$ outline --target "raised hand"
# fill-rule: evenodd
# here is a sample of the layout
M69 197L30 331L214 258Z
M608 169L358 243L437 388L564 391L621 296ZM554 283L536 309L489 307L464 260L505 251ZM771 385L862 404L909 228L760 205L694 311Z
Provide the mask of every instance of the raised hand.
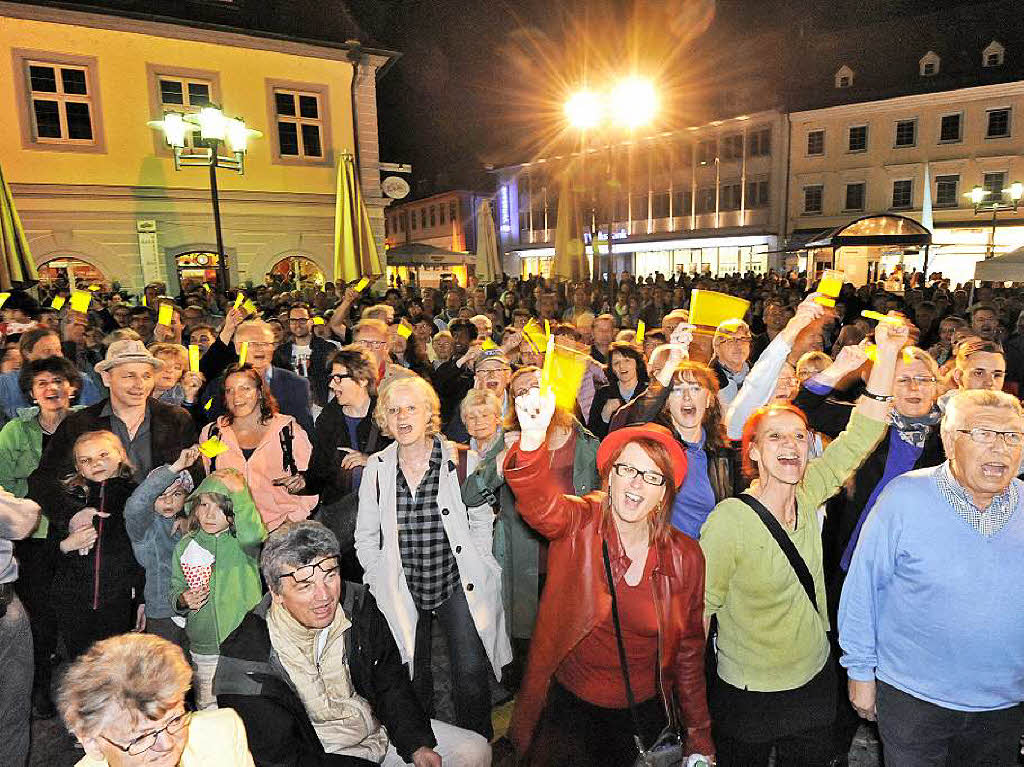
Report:
M201 373L188 371L184 375L182 381L182 385L184 392L184 398L187 403L195 402L195 399L204 384L204 379Z
M894 312L890 312L888 316L899 319L899 323L880 321L875 329L875 340L880 352L886 351L892 354L898 353L907 343L909 336L909 327L905 319Z
M198 443L182 450L179 456L176 460L169 468L176 473L178 473L190 467L198 461L200 455Z
M515 403L519 424L521 429L520 448L525 451L533 451L542 446L545 440L548 428L555 410L555 395L549 386L543 392L538 388L530 389L527 393L517 397Z

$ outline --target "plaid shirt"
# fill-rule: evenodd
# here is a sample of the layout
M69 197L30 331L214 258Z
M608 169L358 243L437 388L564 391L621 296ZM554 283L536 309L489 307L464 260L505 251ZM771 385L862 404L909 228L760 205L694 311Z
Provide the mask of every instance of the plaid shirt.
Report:
M1000 531L1010 519L1017 506L1018 496L1016 487L1012 484L1002 493L994 497L986 510L979 509L967 493L954 477L947 460L935 475L939 491L945 499L962 518L983 536L988 537Z
M419 610L433 610L445 602L459 583L459 573L456 561L446 534L437 500L440 482L441 452L440 441L435 438L428 468L415 494L410 489L402 471L397 471L396 500L399 548L407 584L414 602Z

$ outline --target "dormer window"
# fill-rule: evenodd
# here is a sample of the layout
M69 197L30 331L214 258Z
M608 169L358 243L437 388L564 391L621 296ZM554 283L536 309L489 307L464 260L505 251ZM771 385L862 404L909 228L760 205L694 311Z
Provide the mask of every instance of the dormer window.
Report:
M854 77L854 71L844 64L835 74L835 88L848 88L852 86Z
M937 54L933 51L929 51L920 59L919 66L920 75L923 77L930 77L938 74L940 66L940 60Z
M993 40L982 52L982 61L983 67L989 68L1003 66L1005 55L1005 47L997 41Z

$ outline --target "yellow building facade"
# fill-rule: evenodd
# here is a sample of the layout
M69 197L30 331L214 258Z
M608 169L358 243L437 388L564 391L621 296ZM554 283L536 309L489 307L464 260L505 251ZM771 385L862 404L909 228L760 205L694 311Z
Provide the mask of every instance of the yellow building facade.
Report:
M331 281L336 170L341 153L357 152L363 192L379 242L383 243L383 199L379 185L375 81L394 55L348 43L329 44L147 19L0 2L0 114L4 114L0 160L30 241L32 253L45 278L51 265L81 271L134 291L150 280L164 280L175 293L181 276L201 280L216 250L208 170L194 167L175 170L173 156L160 133L146 124L169 111L193 112L210 103L264 134L250 141L243 174L219 170L218 181L225 250L231 283L261 282L267 272L293 270Z

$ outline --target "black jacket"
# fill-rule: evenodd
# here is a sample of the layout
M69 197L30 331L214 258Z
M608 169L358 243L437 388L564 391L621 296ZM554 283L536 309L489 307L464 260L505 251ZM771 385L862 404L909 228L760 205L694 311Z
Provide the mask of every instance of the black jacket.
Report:
M47 515L64 503L64 490L61 480L74 473L73 446L78 436L90 431L111 430L111 415L100 415L109 400L105 400L69 414L51 438L37 468L28 478L28 496L37 502ZM188 412L182 408L150 398L146 404L150 409L150 418L152 466L156 467L176 461L182 450L195 444L198 438L196 427Z
M663 386L657 379L652 379L646 390L616 412L609 427L610 432L628 425L654 423L664 426L681 442L668 411L668 399L671 389ZM739 494L747 488L743 482L736 452L730 446L713 447L705 441L704 451L707 457L708 474L710 483L714 493L716 503Z
M351 471L343 471L339 465L346 454L338 448L351 448L368 455L381 450L391 444L392 440L381 433L373 417L377 397L371 397L368 413L357 425L357 444L352 444L341 405L333 400L324 408L316 422L312 456L307 471L303 473L307 482L303 494L319 495L322 504L332 504L345 494L354 492L356 488Z
M250 751L257 767L366 767L372 763L357 758L326 753L292 683L272 646L266 618L271 599L269 595L246 615L237 629L222 644L213 687L219 706L233 708L245 723ZM386 728L389 738L402 758L409 763L416 749L437 746L430 721L419 703L387 623L365 585L345 582L341 605L352 624L345 637L345 649L354 690L369 703L375 715Z
M601 440L610 432L610 422L605 422L602 417L602 410L610 399L617 399L625 403L617 381L612 381L608 384L597 388L592 401L589 418L586 425L589 430ZM647 387L647 381L640 379L637 384L634 394L634 401L642 396ZM614 413L611 420L615 419Z
M446 425L452 418L465 395L474 385L474 374L470 366L459 367L454 358L439 366L434 370L431 381L439 397L441 406L441 422Z
M310 343L311 355L308 368L308 376L314 401L317 405L324 406L328 400L328 392L329 372L327 362L329 356L339 347L317 336L313 336ZM292 351L293 341L282 345L275 350L272 363L274 367L288 370L300 374L292 368Z

